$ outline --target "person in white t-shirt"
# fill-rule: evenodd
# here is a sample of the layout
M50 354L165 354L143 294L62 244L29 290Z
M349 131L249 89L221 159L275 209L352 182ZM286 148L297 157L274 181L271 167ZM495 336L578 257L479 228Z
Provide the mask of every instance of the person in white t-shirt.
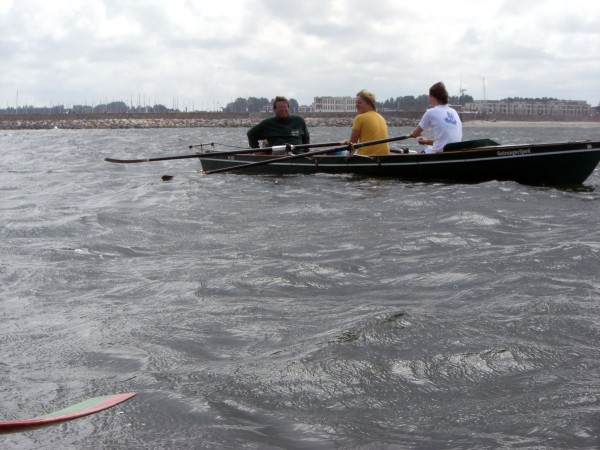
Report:
M411 137L415 138L421 135L425 129L430 129L433 133L433 139L425 138L419 138L418 143L425 146L423 152L426 153L437 153L442 151L445 145L449 143L458 142L462 140L462 124L458 113L452 108L447 105L449 96L444 84L441 81L433 85L429 90L429 104L431 107L425 112L418 125L410 134Z

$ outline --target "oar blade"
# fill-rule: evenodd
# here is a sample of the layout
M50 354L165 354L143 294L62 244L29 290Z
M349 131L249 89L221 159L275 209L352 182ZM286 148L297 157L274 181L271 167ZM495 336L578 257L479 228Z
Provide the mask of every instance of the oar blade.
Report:
M147 162L151 161L148 158L144 159L130 159L124 160L126 159L122 159L108 158L108 157L104 159L105 162L116 163L126 164L133 163L140 163Z
M57 411L30 419L16 420L0 421L0 434L10 433L20 431L28 430L64 422L90 415L117 405L135 396L136 392L125 393L101 396L92 398Z

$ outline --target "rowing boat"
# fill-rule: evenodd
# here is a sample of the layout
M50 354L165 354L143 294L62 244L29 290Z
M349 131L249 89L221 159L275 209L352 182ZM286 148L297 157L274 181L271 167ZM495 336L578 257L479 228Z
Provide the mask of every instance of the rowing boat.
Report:
M204 151L198 154L204 173L232 171L239 173L266 174L350 174L371 177L386 177L407 180L440 181L474 183L496 180L503 181L515 181L523 184L544 185L562 185L581 184L591 175L600 160L600 142L589 141L533 144L501 145L486 139L448 144L441 153L431 154L409 152L384 156L372 156L352 155L348 156L328 155L320 151L317 155L282 157L280 163L274 155L234 154L221 155L215 151Z

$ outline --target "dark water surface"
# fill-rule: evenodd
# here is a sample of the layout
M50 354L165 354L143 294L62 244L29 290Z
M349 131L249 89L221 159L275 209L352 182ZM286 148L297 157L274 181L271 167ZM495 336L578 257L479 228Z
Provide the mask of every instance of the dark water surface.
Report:
M0 448L35 449L356 448L597 448L600 443L600 175L598 168L580 189L563 189L494 182L473 185L405 182L343 176L265 177L229 174L201 175L197 160L121 165L104 163L104 157L131 158L188 153L187 145L214 141L244 146L244 129L0 131L0 420L34 417L101 394L136 391L134 399L93 416L39 430L0 436ZM504 143L565 141L586 138L600 141L600 127L514 126L466 127L465 138L489 137ZM346 138L348 129L318 128L312 130L314 143ZM391 135L403 134L410 129L391 129Z

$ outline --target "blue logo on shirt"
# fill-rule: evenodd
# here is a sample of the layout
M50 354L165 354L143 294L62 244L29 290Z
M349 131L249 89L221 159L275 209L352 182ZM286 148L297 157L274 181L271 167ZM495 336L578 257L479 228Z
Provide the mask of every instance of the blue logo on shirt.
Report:
M452 112L447 112L447 116L444 120L445 122L453 125L457 125L457 121L454 116Z

